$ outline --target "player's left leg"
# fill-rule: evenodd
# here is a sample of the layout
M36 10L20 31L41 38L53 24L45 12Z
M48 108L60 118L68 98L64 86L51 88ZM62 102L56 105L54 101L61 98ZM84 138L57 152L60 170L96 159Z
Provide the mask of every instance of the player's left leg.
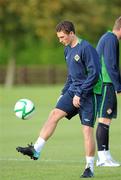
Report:
M86 163L85 170L82 176L80 177L85 177L85 178L89 177L93 177L94 173L93 175L94 169L94 164L95 148L95 143L93 131L93 128L88 126L83 125L83 131L84 141L85 149L86 159Z
M83 134L84 138L85 152L86 160L86 164L84 172L81 176L83 178L89 178L94 176L94 164L95 148L94 131L93 133L94 129L93 127L95 123L97 107L96 99L93 93L89 96L85 98L87 99L82 100L82 102L80 110L80 114L81 122L83 126Z
M109 130L111 123L111 119L105 118L99 118L98 121L98 126L96 132L97 147L98 149L98 158L96 164L98 166L116 167L120 166L120 163L119 163L113 159L110 153L109 146Z

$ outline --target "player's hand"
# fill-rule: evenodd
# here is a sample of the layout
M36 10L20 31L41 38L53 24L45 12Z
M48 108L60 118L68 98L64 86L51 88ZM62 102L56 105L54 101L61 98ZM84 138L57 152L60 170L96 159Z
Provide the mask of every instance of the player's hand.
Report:
M73 98L73 105L77 108L81 107L80 106L80 97L79 97L75 95Z
M57 102L60 100L63 95L60 95L58 99L57 98Z

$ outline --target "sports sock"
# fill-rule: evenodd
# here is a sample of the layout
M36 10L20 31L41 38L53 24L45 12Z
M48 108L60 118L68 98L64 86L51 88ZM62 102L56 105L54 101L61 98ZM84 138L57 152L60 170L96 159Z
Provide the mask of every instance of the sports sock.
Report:
M106 158L107 159L106 155L105 151L106 152L105 150L101 151L98 151L98 158L100 162L105 162Z
M105 152L107 159L110 159L111 161L112 157L109 150L107 151L105 151Z
M40 152L45 144L46 141L42 138L40 136L35 143L34 146L34 148L36 152Z
M86 167L84 168L89 168L90 166L90 168L93 173L94 169L94 156L86 156Z
M109 126L105 124L101 123L98 123L98 126L96 132L96 137L97 143L98 151L105 151L103 150L108 151L109 149Z

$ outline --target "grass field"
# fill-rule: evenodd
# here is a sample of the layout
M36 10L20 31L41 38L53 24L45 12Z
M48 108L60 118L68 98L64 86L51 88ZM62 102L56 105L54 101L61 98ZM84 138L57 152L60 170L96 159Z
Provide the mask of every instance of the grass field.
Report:
M16 147L20 145L24 146L31 142L35 142L38 136L40 128L43 124L47 117L49 112L53 108L60 93L61 86L51 86L53 87L45 86L39 87L15 87L11 89L5 89L2 87L0 87L0 179L3 180L79 180L84 167L85 160L84 156L83 139L82 135L81 128L78 116L77 116L70 121L63 119L59 124L54 134L51 138L46 144L42 152L41 157L38 161L33 161L17 152ZM121 96L118 101L118 119L114 122L112 124L110 132L111 150L112 154L117 161L121 162L121 109L120 111L121 103ZM20 98L29 98L35 103L36 109L35 113L32 119L27 121L20 120L15 117L13 110L15 102ZM95 167L95 175L94 179L102 180L121 180L121 167L113 168L103 168Z

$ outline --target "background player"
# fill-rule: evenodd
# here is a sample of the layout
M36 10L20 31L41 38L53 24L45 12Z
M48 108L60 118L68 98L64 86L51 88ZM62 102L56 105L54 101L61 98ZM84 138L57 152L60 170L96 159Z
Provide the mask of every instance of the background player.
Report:
M116 93L120 93L121 91L121 79L119 67L119 41L121 38L121 17L119 17L115 22L112 32L110 31L106 32L100 39L96 48L102 65L102 69L103 87L102 96L98 95L98 99L100 104L98 118L99 116L99 121L96 133L97 144L98 150L98 155L97 166L114 166L112 167L120 166L120 164L114 160L111 156L109 148L109 130L112 118L116 118L117 116L117 100Z

